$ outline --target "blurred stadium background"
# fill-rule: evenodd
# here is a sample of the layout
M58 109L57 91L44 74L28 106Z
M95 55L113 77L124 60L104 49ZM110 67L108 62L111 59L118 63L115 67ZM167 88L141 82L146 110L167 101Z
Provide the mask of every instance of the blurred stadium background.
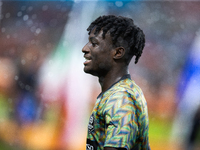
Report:
M126 16L133 18L135 24L142 28L146 36L146 45L142 56L136 66L132 61L130 67L130 73L132 77L143 90L147 100L149 110L150 126L150 142L152 150L179 150L200 149L200 143L199 119L200 91L200 2L196 1L124 1L105 0L97 1L66 0L56 1L5 1L0 0L0 150L85 150L85 145L88 119L97 96L100 92L100 89L97 78L83 72L83 55L81 50L88 40L86 29L92 21L101 15L110 14Z

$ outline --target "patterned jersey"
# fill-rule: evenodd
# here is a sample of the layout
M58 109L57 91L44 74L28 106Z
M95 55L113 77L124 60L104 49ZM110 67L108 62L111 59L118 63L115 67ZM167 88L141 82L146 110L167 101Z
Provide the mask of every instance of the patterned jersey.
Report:
M89 150L103 150L104 147L125 148L128 150L149 150L148 127L149 124L147 108L147 104L143 94L141 90L135 83L135 82L130 79L130 75L126 75L119 81L113 85L105 92L100 94L98 97L91 115L89 120L88 129L86 149Z

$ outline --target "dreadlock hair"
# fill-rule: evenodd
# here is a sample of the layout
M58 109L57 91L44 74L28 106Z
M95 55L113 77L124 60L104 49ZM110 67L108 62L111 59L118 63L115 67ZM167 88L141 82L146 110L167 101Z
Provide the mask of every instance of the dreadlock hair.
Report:
M103 39L105 39L105 35L108 31L109 32L112 39L113 46L118 47L122 46L123 47L124 47L126 52L125 54L125 58L128 65L130 61L134 55L136 56L135 60L135 64L137 63L143 51L143 49L145 45L145 36L142 30L134 24L133 20L130 18L119 16L118 17L113 15L109 15L105 16L101 16L99 17L91 23L87 29L89 36L90 34L94 28L96 28L94 34L97 35L102 29L103 31L103 35L102 33Z

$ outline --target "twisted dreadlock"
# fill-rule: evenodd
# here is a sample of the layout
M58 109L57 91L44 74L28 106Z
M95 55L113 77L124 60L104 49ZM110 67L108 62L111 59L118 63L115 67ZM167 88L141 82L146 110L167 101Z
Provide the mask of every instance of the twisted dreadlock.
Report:
M124 47L126 51L126 55L125 56L128 64L134 55L136 56L135 60L135 64L137 63L143 51L143 50L145 43L145 36L142 30L134 24L132 19L120 16L118 17L113 15L109 15L107 16L102 16L98 17L95 21L93 21L87 29L89 36L95 26L95 33L93 34L97 35L100 31L101 30L103 30L103 34L102 35L104 39L107 32L109 32L112 39L113 45L113 46L117 47L122 46Z

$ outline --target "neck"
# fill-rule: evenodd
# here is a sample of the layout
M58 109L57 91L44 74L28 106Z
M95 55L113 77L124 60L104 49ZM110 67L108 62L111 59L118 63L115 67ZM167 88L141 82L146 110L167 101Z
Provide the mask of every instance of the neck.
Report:
M123 67L125 68L112 70L109 72L104 76L99 76L99 84L100 82L102 92L104 92L113 84L119 80L125 75L128 74L128 67Z

